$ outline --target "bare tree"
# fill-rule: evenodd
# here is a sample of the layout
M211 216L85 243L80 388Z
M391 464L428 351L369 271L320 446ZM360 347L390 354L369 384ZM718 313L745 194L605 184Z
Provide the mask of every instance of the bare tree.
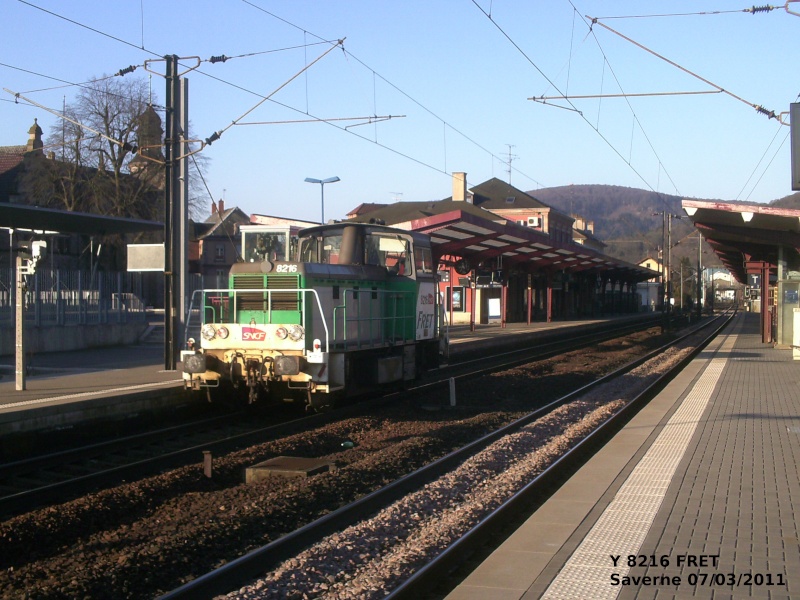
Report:
M65 107L64 118L49 132L46 142L48 160L41 158L32 161L25 175L24 186L29 203L54 208L120 217L162 221L164 217L163 112L150 90L148 79L115 76L95 79L81 87L74 100ZM203 156L189 160L190 176L190 213L200 214L201 198L208 196L201 176L208 159ZM122 240L110 237L103 240L107 247L123 250Z
M29 171L26 184L30 201L35 204L74 211L80 211L118 216L153 219L161 215L153 207L164 203L155 201L154 195L161 194L152 177L138 177L131 175L129 166L136 147L136 131L140 116L148 106L150 96L146 80L114 77L94 80L80 89L73 103L67 105L64 118L49 134L46 141L47 147L59 149L48 153L51 160L38 162Z

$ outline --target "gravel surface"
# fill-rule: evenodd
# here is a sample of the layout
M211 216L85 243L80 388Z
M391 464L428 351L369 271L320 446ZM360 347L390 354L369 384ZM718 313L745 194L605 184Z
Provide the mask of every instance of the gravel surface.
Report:
M0 524L0 598L153 598L358 498L560 396L664 342L654 330L475 380L458 393L458 409L426 412L405 401L365 417L355 417L215 459L213 478L204 478L201 455L197 464L93 494L77 500L15 517ZM426 559L427 553L443 546L498 501L493 492L525 482L568 442L576 423L563 432L561 413L504 441L489 454L473 460L459 478L430 486L389 511L388 527L378 516L361 526L373 531L374 542L329 539L333 547L348 549L339 560L352 561L353 568L339 580L339 571L298 562L292 576L290 563L273 574L276 586L283 585L286 597L317 597L319 593L342 599L351 589L376 590L376 596L392 585L390 575L402 576ZM324 458L336 464L333 471L305 479L271 478L255 484L244 485L243 470L249 465L281 455ZM566 409L583 423L603 418L605 402L590 400ZM538 447L529 460L523 447ZM423 404L445 403L448 399L429 399ZM387 543L386 536L397 538L399 545ZM467 481L485 482L474 488ZM353 449L341 444L352 441Z
M637 393L690 351L670 350L621 378L557 409L514 434L506 436L465 462L461 466L383 510L373 517L328 538L285 563L262 579L226 596L230 599L282 598L315 598L335 600L381 598L461 537L485 517L626 404L626 400Z

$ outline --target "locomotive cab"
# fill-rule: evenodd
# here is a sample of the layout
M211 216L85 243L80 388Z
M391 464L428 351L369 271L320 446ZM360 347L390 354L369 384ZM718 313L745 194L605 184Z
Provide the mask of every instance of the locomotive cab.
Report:
M422 234L370 224L341 223L304 229L299 234L295 260L279 260L277 253L258 261L238 263L231 268L228 289L198 291L192 314L200 319L199 346L183 353L185 385L190 389L206 389L218 397L227 388L245 389L250 402L264 397L275 400L288 398L300 400L311 406L331 405L335 396L352 395L388 385L395 385L416 378L423 369L439 364L439 329L435 275L429 238Z

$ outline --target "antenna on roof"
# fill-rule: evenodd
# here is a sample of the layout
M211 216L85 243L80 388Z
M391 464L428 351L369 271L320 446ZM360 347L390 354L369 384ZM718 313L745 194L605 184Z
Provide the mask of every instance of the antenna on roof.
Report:
M507 166L508 180L509 186L511 183L511 162L519 156L512 154L511 149L516 146L511 144L505 144L508 146L507 159Z

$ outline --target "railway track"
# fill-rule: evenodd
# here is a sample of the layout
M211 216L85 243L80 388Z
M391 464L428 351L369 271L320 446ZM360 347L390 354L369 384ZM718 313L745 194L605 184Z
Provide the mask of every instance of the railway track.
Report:
M262 575L288 559L298 563L296 555L302 550L320 542L327 536L354 526L366 516L380 511L442 477L467 460L499 441L517 434L524 428L565 406L594 389L618 379L667 351L667 346L657 349L608 375L561 398L496 431L491 433L396 481L301 528L239 558L163 596L164 599L208 598L238 589L248 581ZM390 596L394 598L415 598L438 581L473 548L485 540L489 532L516 512L519 506L530 503L531 497L546 495L548 487L580 464L621 427L645 403L651 398L705 346L727 322L727 318L721 317L704 325L703 339L692 343L694 350L687 352L680 362L655 379L609 418L604 418L599 426L508 499L497 509L479 519L481 526L475 527L433 558L425 557L421 564L429 563L403 579ZM682 341L687 342L689 337L699 335L693 330L669 345ZM329 547L323 553L330 568L333 553ZM340 543L361 548L358 541L349 539ZM310 578L316 569L309 565L306 571ZM323 582L318 585L332 587L335 581ZM244 588L240 592L245 598L249 594Z
M60 502L100 489L202 460L203 452L216 456L284 435L299 428L319 425L332 419L345 418L371 409L352 404L332 414L318 415L276 424L264 425L240 414L218 416L180 425L99 442L91 442L83 446L22 460L0 464L0 515L9 516L50 504ZM542 359L625 335L653 325L652 318L604 327L565 339L556 338L531 347L529 342L517 347L511 338L506 349L493 352L490 356L465 353L455 361L431 372L418 384L405 390L407 394L441 388L452 378L462 379L481 376L491 372ZM396 401L396 393L376 402L390 403Z
M257 427L240 414L236 413L199 420L180 425L96 443L0 465L0 515L7 516L50 504L65 501L76 496L165 470L197 462L202 453L222 454L277 436L284 435L298 426L297 421Z

